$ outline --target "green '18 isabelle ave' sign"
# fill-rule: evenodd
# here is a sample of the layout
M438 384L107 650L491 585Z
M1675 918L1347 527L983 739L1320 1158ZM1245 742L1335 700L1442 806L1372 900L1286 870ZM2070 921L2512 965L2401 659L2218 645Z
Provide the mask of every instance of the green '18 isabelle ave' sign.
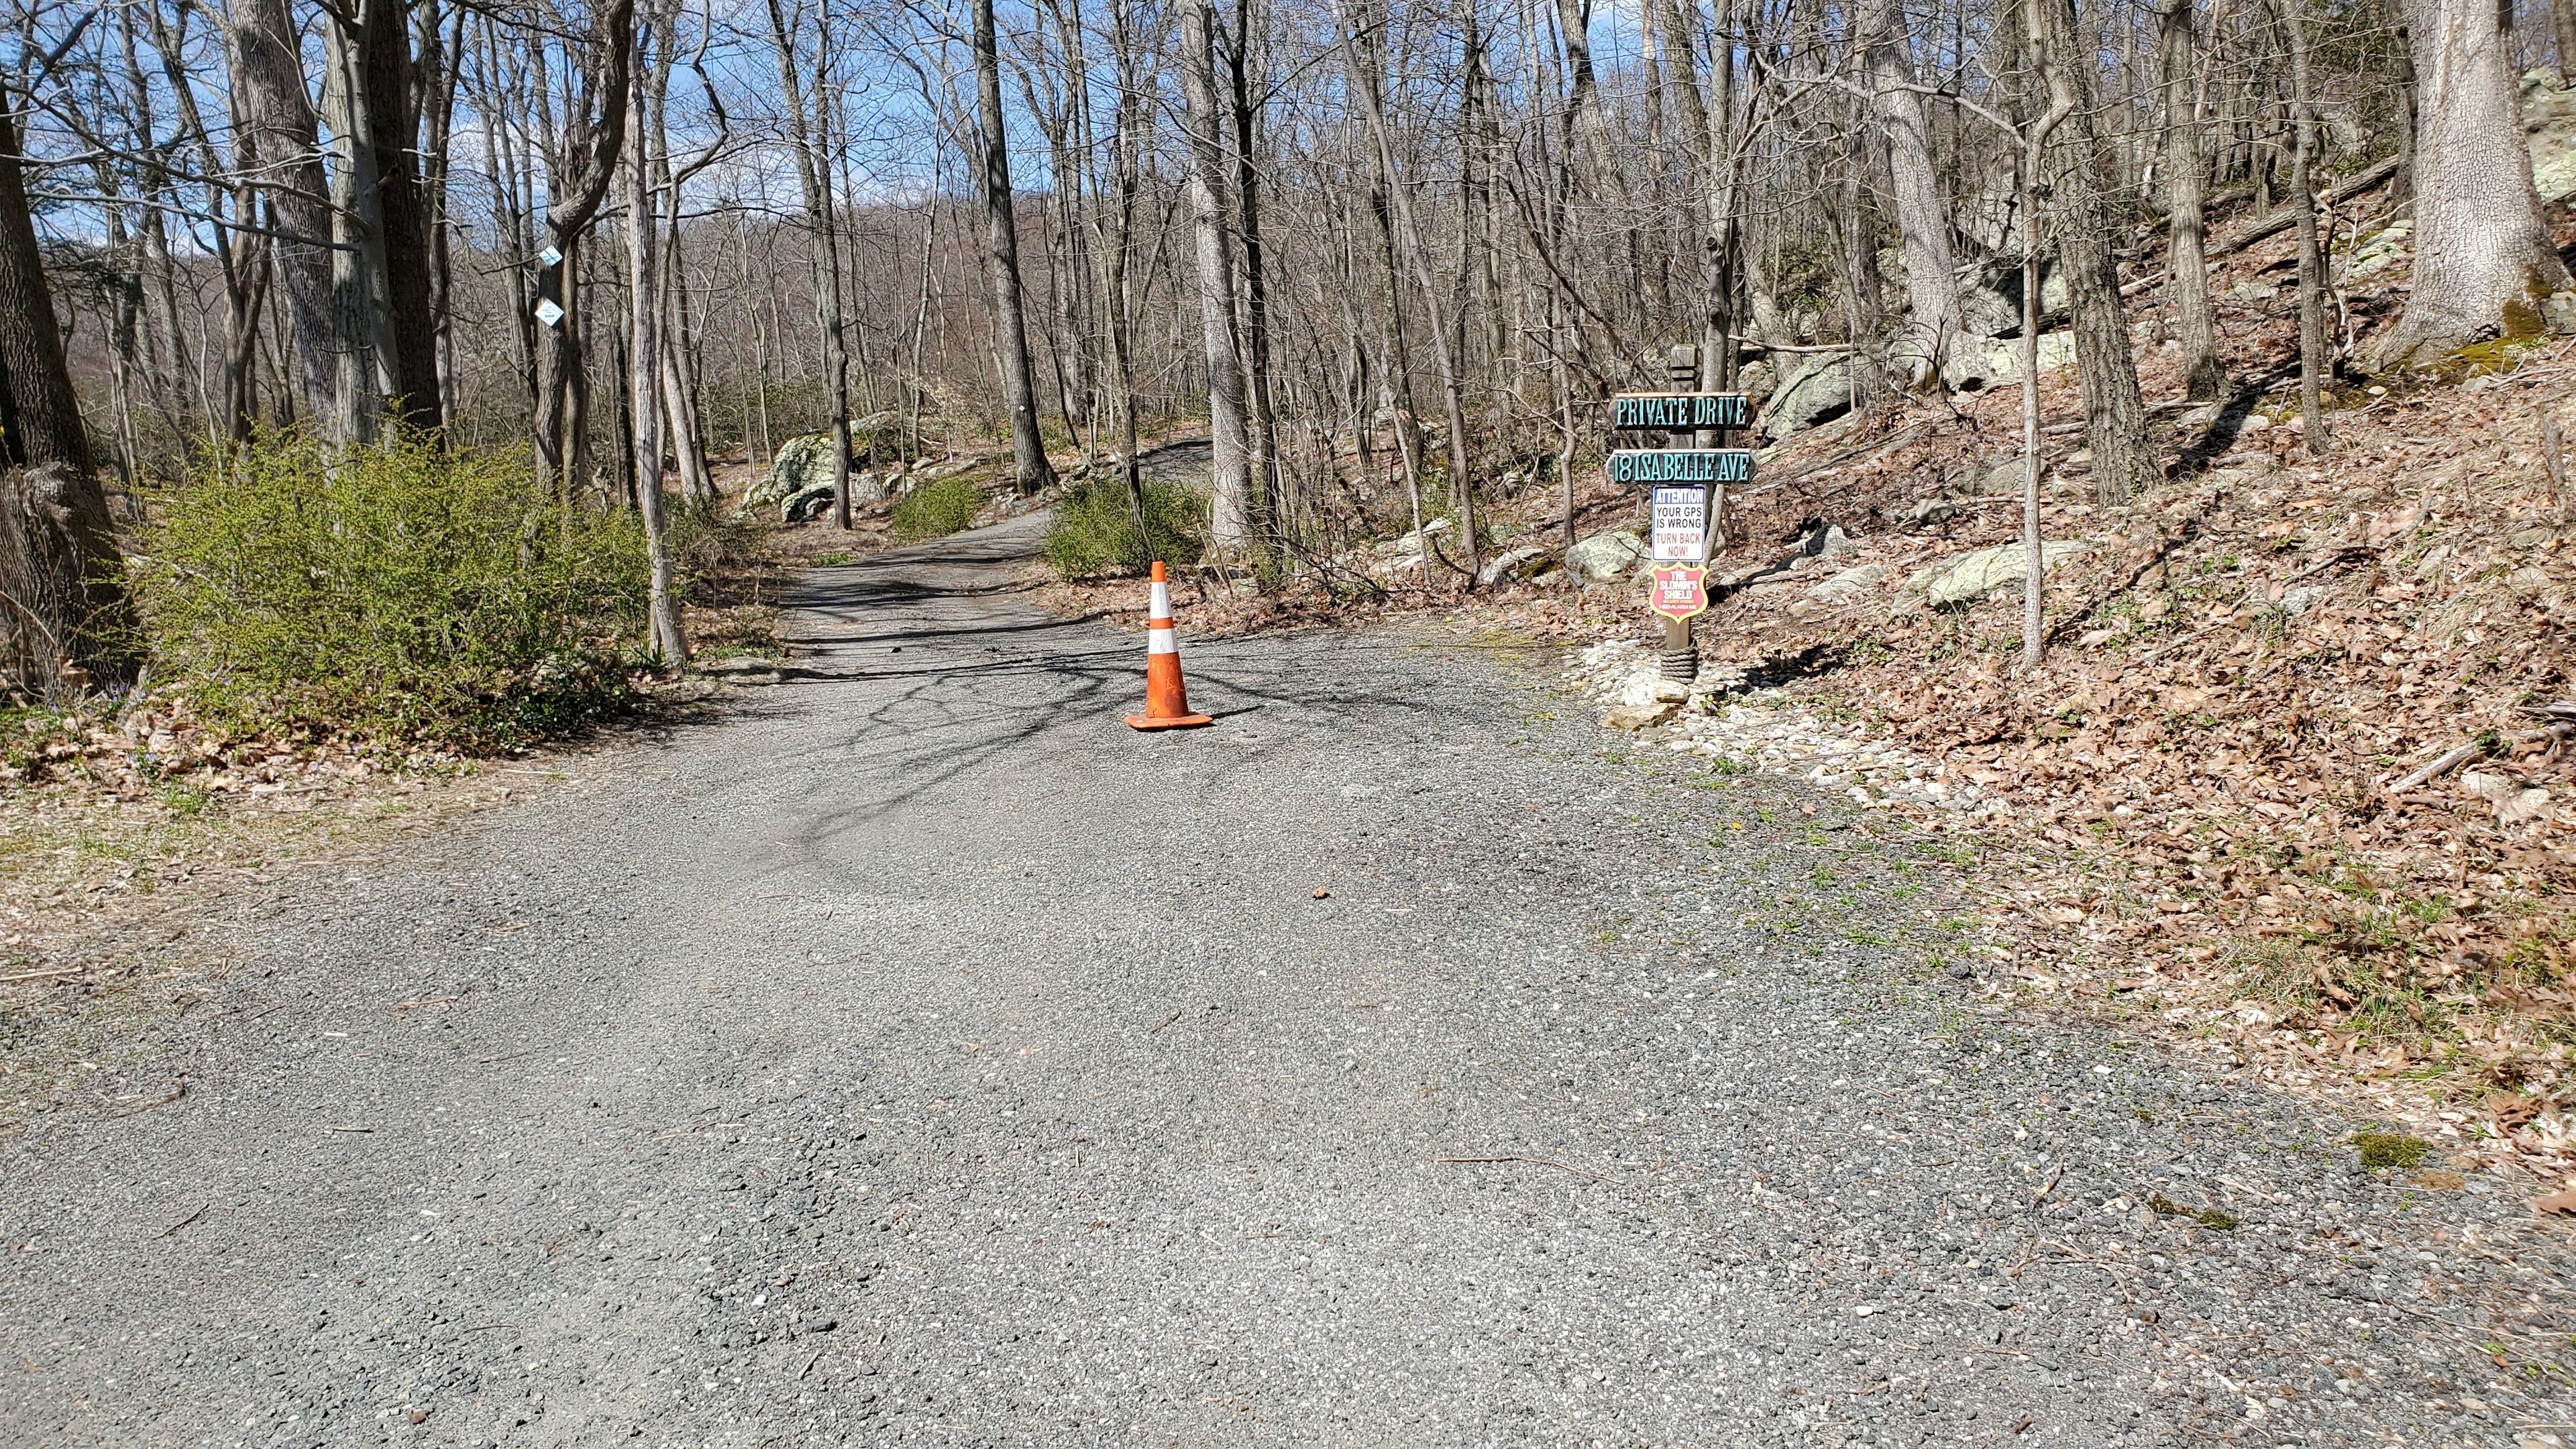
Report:
M1611 482L1621 484L1694 483L1741 483L1751 480L1753 455L1748 449L1711 449L1707 450L1620 450L1609 453L1604 467Z
M1749 425L1750 398L1744 393L1623 393L1614 395L1611 425L1614 430L1649 430L1688 431L1741 428Z

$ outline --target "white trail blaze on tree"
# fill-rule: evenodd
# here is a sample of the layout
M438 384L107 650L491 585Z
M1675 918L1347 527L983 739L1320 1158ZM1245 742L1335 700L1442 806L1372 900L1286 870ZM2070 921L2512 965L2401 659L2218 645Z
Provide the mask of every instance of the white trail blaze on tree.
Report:
M2529 336L2543 330L2541 302L2571 281L2542 224L2518 107L2507 37L2498 27L2499 8L2488 0L2401 0L2420 88L2413 289L2406 311L2373 360L2382 368L2424 361L2502 332Z

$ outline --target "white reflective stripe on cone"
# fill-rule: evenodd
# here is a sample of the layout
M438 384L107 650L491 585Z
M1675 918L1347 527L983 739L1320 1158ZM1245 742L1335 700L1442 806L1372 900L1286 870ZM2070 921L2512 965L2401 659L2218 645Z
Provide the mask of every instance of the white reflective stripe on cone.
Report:
M1149 630L1149 654L1173 654L1177 652L1175 630L1170 628L1158 628Z
M1158 581L1150 585L1149 615L1154 618L1167 618L1171 616L1170 596L1167 583Z

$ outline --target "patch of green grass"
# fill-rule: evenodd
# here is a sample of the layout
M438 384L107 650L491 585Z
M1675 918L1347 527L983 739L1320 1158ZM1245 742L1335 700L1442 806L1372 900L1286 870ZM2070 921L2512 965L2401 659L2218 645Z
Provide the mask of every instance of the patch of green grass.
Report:
M2373 1170L2392 1168L2412 1169L2420 1165L2430 1148L2430 1143L2406 1134L2373 1130L2358 1133L2351 1139L2363 1167Z
M213 797L205 790L182 784L173 784L163 787L159 794L164 806L175 814L183 816L194 816L203 812L213 801Z

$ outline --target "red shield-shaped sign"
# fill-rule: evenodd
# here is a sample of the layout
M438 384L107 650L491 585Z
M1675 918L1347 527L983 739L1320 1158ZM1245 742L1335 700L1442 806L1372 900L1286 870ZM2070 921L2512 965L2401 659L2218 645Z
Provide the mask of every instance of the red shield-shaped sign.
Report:
M1654 612L1676 619L1688 619L1709 607L1704 581L1706 569L1687 566L1656 567L1652 571L1652 594L1650 605Z

